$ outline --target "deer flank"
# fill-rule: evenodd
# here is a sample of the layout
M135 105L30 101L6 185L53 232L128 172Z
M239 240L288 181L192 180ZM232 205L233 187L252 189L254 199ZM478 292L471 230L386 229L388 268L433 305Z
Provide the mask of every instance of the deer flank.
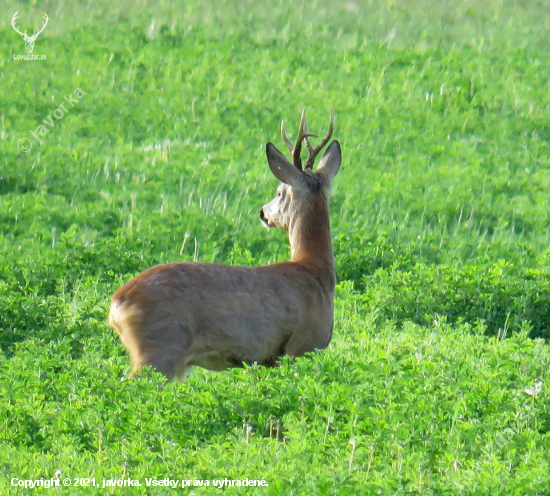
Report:
M312 170L315 157L331 137L333 125L333 114L328 135L316 149L311 146L304 111L296 146L292 146L283 129L283 137L293 156L293 164L271 143L267 143L266 152L270 169L281 182L275 198L259 211L263 225L288 230L291 250L291 261L253 268L203 263L175 263L156 266L140 274L117 291L111 301L109 321L130 353L133 376L144 366L150 365L168 379L183 378L194 365L215 371L255 363L266 366L276 366L277 359L285 355L296 357L328 346L332 338L335 271L330 232L328 201L331 183L341 164L341 151L337 140L330 143L316 171ZM309 153L306 167L302 169L299 155L304 139Z

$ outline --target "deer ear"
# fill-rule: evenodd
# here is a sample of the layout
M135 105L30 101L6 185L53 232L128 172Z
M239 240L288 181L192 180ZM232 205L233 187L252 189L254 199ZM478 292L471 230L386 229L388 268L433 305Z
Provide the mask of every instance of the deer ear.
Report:
M282 153L270 142L266 146L266 152L269 166L274 176L282 182L291 186L297 186L302 177L302 172L297 169L294 165L290 163Z
M325 176L331 185L333 179L338 172L341 164L341 148L338 141L334 140L328 147L325 152L321 159L318 167L316 171L321 174Z

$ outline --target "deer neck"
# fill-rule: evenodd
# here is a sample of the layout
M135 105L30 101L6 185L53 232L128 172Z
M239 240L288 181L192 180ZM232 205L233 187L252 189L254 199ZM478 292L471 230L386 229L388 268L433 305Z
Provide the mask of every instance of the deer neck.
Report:
M289 227L289 238L291 249L291 261L306 265L311 272L312 269L326 288L333 292L335 284L335 266L331 238L328 206L325 201L319 201L302 211L302 214L296 217Z

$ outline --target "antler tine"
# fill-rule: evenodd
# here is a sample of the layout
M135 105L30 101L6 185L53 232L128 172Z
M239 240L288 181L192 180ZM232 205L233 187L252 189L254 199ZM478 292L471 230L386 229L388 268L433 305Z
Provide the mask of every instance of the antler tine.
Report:
M284 120L282 120L281 123L281 132L283 139L289 150L291 154L293 153L294 149L294 148L291 142L288 138L286 134L284 122Z
M284 124L284 119L281 123L281 131L283 139L287 146L293 157L293 162L296 168L301 171L303 170L302 165L301 156L302 143L305 138L306 142L308 137L316 137L317 135L307 132L307 124L305 112L305 108L302 113L301 118L299 132L296 142L296 144L294 147L286 135ZM308 142L308 150L310 146Z
M18 11L16 11L12 18L12 22L11 23L13 28L16 32L22 36L23 36L27 33L26 32L25 30L25 34L20 31L19 30L15 23L16 23L16 21L19 17Z
M47 14L44 14L43 27L39 30L34 29L34 34L30 37L35 40L38 36L45 28L48 23L49 18L48 18Z
M42 28L38 31L37 35L41 33L44 29L48 23L49 19L48 15L46 14L43 15L44 19Z
M305 141L307 149L308 149L308 154L311 154L313 150L313 149L309 140L309 137L305 137L304 141ZM307 131L307 121L305 117L305 108L304 111L304 116L305 128Z
M48 14L44 14L44 20L42 22L42 29L37 33L40 34L43 30L44 32L44 29L48 23L48 21L51 19L48 16Z
M334 127L334 109L331 109L331 115L328 133L318 146L314 150L308 143L309 156L305 168L308 169L312 169L315 159L318 154L322 149L326 145L330 139L333 133Z
M308 133L307 128L306 112L304 107L301 117L299 133L293 155L294 160L294 164L301 172L302 168L301 154L302 144L303 140L308 138L310 136L315 136L314 134Z

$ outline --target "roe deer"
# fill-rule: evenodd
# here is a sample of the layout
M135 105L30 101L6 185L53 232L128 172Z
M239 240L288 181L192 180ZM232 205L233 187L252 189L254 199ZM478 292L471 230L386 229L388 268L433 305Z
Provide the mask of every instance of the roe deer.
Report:
M110 305L109 323L116 331L129 352L132 364L132 378L142 366L150 365L168 379L183 378L192 366L200 366L213 371L255 363L265 366L275 366L278 358L285 355L297 357L329 345L333 330L335 271L330 230L328 200L331 183L341 165L341 150L338 141L331 141L315 173L312 169L315 158L332 136L334 116L332 111L328 134L315 149L311 145L304 111L302 115L298 137L294 148L286 136L283 120L281 124L282 135L293 157L293 165L271 142L266 145L267 159L272 173L283 183L278 187L277 196L259 211L263 225L288 230L291 250L291 261L253 268L203 263L173 263L156 266L142 273L115 292ZM303 170L300 154L304 140L310 156Z

